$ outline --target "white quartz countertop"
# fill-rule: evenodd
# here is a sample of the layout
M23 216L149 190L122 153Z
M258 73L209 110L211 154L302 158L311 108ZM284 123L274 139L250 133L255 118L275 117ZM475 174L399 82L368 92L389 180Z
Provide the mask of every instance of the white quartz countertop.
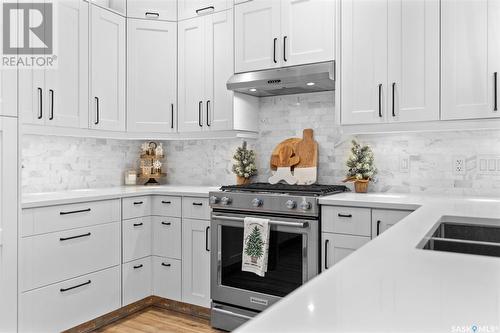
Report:
M148 195L160 195L187 196L202 197L207 196L210 191L218 190L221 187L197 186L186 186L164 185L162 186L125 186L95 189L82 189L54 192L45 192L26 194L22 196L22 208L31 208L80 202L102 200L137 196Z
M463 197L392 194L364 194L346 193L323 198L319 201L326 205L352 205L362 207L378 207L398 209L416 209L413 213L342 261L303 286L237 330L241 333L254 332L480 332L500 332L500 258L424 250L416 247L442 217L453 220L457 217L476 218L485 218L491 223L500 225L500 198Z

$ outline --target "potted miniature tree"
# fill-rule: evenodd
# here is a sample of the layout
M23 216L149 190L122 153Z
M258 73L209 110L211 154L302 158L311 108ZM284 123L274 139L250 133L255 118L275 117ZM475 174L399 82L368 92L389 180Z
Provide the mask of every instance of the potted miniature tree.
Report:
M256 227L255 226L251 233L248 237L247 244L246 242L245 254L247 254L251 259L252 264L256 264L258 259L263 255L263 248L264 242L263 242L260 230Z
M249 184L251 177L257 174L257 170L255 160L255 151L247 149L247 144L244 140L242 147L238 147L236 151L233 156L235 163L233 164L232 171L236 174L237 178L237 185Z
M353 181L356 193L366 193L368 189L368 185L377 172L377 170L374 164L374 156L373 152L369 146L361 146L357 141L353 140L352 142L351 153L346 163L347 169L347 178L343 181Z

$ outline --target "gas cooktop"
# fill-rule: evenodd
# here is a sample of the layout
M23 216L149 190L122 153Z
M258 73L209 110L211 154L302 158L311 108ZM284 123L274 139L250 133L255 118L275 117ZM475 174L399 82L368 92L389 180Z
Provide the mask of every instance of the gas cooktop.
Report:
M226 192L241 192L264 193L275 193L295 195L306 196L322 196L350 191L347 187L342 185L323 185L319 184L305 185L292 185L277 183L279 184L259 183L250 183L252 184L240 185L232 185L222 186L219 190Z

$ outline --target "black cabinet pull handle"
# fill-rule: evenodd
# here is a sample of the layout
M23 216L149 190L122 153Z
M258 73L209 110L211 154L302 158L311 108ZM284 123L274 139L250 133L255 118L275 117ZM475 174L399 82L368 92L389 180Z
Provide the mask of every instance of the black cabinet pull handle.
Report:
M171 224L171 222L161 222L162 225L165 225L170 226Z
M80 238L84 237L88 237L92 235L91 234L90 232L85 234L74 236L64 238L60 238L60 241L64 241Z
M171 204L171 201L161 201L163 205L164 204Z
M99 102L99 98L97 97L95 97L96 107L96 119L94 123L96 125L98 125L100 120L99 117L100 117Z
M171 264L167 263L163 263L163 261L161 265L167 267L171 267Z
M199 126L202 127L203 125L201 120L202 116L202 106L203 102L201 100L199 103Z
M209 234L210 226L207 226L206 229L205 234L206 232L206 251L209 252L210 250L208 242L209 242Z
M327 240L329 239L325 240L325 248L324 252L325 250L324 267L326 269L328 269L328 250L329 240Z
M197 206L202 206L203 204L204 203L197 202L193 202L192 205Z
M204 11L210 9L214 10L215 9L214 6L209 6L207 7L201 8L196 10L196 14L199 14L199 12Z
M39 110L38 119L42 119L43 115L43 92L42 88L38 87L37 89L39 94Z
M494 72L494 111L498 111L497 95L497 79L498 73L496 72Z
M50 89L49 88L49 92L51 103L50 113L49 116L49 120L53 120L54 118L54 90Z
M145 16L154 16L158 18L160 15L159 13L155 12L147 12L146 11Z
M141 226L143 225L142 221L141 223L134 223L133 225L134 227Z
M379 220L377 220L376 231L376 233L377 237L380 233L380 227L381 221Z
M382 84L379 84L378 87L378 105L379 117L382 117L382 88Z
M133 266L134 269L138 269L143 267L143 264L139 264L141 265Z
M91 280L88 280L88 281L78 285L72 287L66 288L62 288L61 287L60 292L66 292L70 290L71 290L91 284Z
M207 117L206 122L207 126L211 126L211 124L209 122L209 115L210 105L210 101L209 99L206 103L206 109L207 107L206 114Z
M143 204L143 201L136 201L138 202L133 202L134 205L139 205Z
M348 218L352 218L352 214L345 214L339 213L338 216L341 217Z
M277 63L276 56L276 48L277 38L274 38L273 41L273 59L274 63Z
M392 85L392 116L395 117L396 117L395 110L395 92L396 82L393 82Z
M86 212L90 212L92 210L89 208L86 209L72 211L62 212L60 212L60 215L66 215L80 213Z
M171 129L174 129L174 105L172 102L171 107Z
M284 36L283 41L283 58L285 62L287 62L286 53L286 44L287 36Z

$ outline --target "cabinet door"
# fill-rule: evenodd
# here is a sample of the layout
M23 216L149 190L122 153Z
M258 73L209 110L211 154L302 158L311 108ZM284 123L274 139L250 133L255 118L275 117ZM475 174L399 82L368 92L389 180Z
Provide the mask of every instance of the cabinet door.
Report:
M45 81L45 94L46 124L67 127L88 128L88 80L89 76L88 67L88 30L89 24L88 20L89 10L89 3L79 0L63 0L54 3L54 9L55 19L58 23L57 36L55 36L58 43L57 54L57 69L47 69Z
M0 332L16 332L17 328L17 286L18 282L17 273L18 272L17 265L18 215L18 178L17 125L17 119L8 117L0 117L0 154L2 162L0 166L0 279Z
M179 132L196 132L202 130L204 121L203 116L204 104L205 62L205 17L201 17L178 22L178 76L179 74L178 87L179 91L178 96L178 120Z
M181 253L182 249L181 242L182 237L181 226L181 219L179 218L169 217L151 216L153 233L152 240L152 254L156 256L166 257L170 258L181 259Z
M154 19L172 21L177 21L177 0L127 0L127 16L130 17L142 19Z
M346 235L327 233L322 233L322 262L321 267L322 271L326 270L336 264L349 255L370 241L370 237L356 236Z
M372 238L376 237L410 214L413 211L396 210L372 209L372 215L371 219L372 223Z
M125 45L125 18L107 10L96 6L91 6L91 108L91 127L95 129L118 131L125 131L125 73L126 69L125 58L125 54L126 50Z
M381 123L385 121L386 99L388 89L387 80L387 1L381 0L343 0L341 8L342 13L342 42L341 83L341 119L343 124Z
M205 127L211 130L231 130L233 122L233 92L226 89L226 83L230 77L234 74L233 39L233 11L229 10L207 16L206 35L205 80L206 78L205 117Z
M182 219L182 275L183 279L182 288L182 300L185 302L205 307L210 307L210 251L209 236L210 221L200 220Z
M496 73L500 72L500 1L492 0L462 1L444 0L441 3L441 84L441 101L442 119L455 119L500 117L496 95L499 91L493 91L499 87L495 83Z
M391 122L439 120L439 0L433 0L400 0L389 1L388 38L388 82L389 96L387 115L387 119Z
M181 260L177 260L154 256L152 257L153 269L153 295L178 301L182 301L182 269L181 271L182 264Z
M178 0L178 19L182 20L195 17L201 15L203 15L228 9L232 6L232 0Z
M99 6L107 10L112 11L116 13L121 15L125 15L126 14L127 0L90 0L91 3L95 5Z
M17 67L4 67L0 72L0 116L17 116L17 89L18 85L17 76ZM3 3L6 1L2 1L2 5L0 9L0 24L3 28ZM0 34L0 45L3 45L3 34Z
M152 256L140 259L122 265L122 277L123 281L122 292L123 306L125 306L145 298L152 295Z
M175 132L176 127L177 63L177 24L173 22L155 21L128 19L128 35L127 110L127 119L128 131L135 132Z
M334 60L335 20L335 1L313 0L283 0L281 11L281 33L282 37L280 41L283 46L283 51L279 56L284 66L288 66L329 61Z
M282 51L280 19L280 1L256 0L240 4L234 8L235 12L234 16L235 24L235 72L243 72L272 68L281 66L281 58Z

